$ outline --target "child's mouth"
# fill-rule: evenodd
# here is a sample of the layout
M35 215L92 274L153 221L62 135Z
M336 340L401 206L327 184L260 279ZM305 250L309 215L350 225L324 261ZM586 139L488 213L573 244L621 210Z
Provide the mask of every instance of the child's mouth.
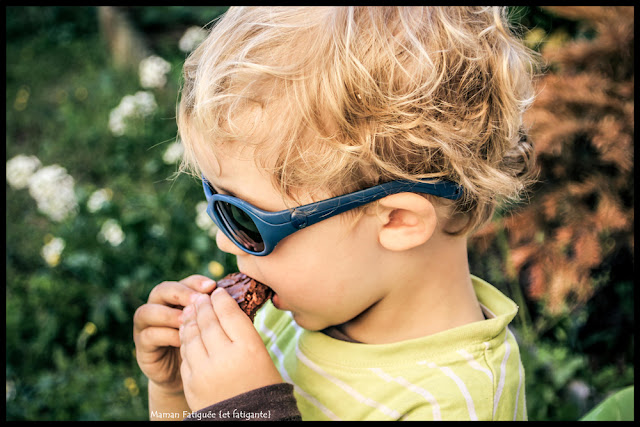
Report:
M274 291L273 296L272 294L271 300L275 308L280 309L281 309L279 295Z

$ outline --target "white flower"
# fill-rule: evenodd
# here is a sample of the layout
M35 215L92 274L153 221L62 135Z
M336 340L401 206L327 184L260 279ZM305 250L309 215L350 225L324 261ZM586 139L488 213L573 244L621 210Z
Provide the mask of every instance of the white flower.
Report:
M63 250L65 246L65 242L62 238L54 237L50 237L49 241L42 247L41 254L43 258L49 266L54 267L58 265L60 261L60 257Z
M104 222L98 235L98 239L102 242L107 242L114 247L120 245L125 238L125 234L117 221L113 219L109 219Z
M138 91L133 97L134 104L135 108L135 113L140 115L144 117L148 117L155 112L157 108L157 104L153 93L148 91Z
M163 155L163 161L167 164L171 164L175 163L180 160L184 152L184 147L180 141L177 141L169 145L167 149Z
M195 206L196 212L196 223L198 227L204 230L208 230L209 226L212 221L208 214L205 212L209 204L205 201L201 201Z
M590 397L591 393L590 387L584 381L580 380L572 380L568 385L568 390L570 394L580 402L584 402Z
M41 167L41 163L37 157L20 154L7 161L6 166L6 178L12 188L17 189L27 188L29 180L36 170Z
M139 91L134 95L126 95L121 101L119 105L110 112L109 119L109 128L114 136L121 136L125 134L127 120L134 117L141 118L146 118L155 112L157 108L157 104L153 93L146 91Z
M153 225L152 225L149 231L151 235L158 238L164 236L166 232L165 227L160 224L155 224Z
M122 136L125 132L125 125L124 120L126 116L116 108L116 109L112 110L109 117L109 127L111 131L114 136Z
M171 70L171 64L162 58L156 55L152 55L142 60L139 65L139 77L141 86L145 88L160 88L164 87L167 81L166 74Z
M218 228L213 221L209 216L206 211L208 204L206 201L200 201L196 206L196 222L197 226L203 230L208 232L211 237L215 237L217 232Z
M6 380L6 402L7 402L15 397L16 393L15 382L10 380Z
M59 222L76 213L77 209L77 202L74 190L74 179L67 173L66 169L58 165L51 165L39 169L29 180L29 193L36 201L39 210L53 220Z
M112 190L107 188L96 190L96 191L92 193L87 202L87 207L90 212L94 213L100 210L105 204L111 200L113 194Z
M179 41L179 49L184 52L190 52L193 50L207 37L208 33L205 29L197 26L193 26L187 29Z

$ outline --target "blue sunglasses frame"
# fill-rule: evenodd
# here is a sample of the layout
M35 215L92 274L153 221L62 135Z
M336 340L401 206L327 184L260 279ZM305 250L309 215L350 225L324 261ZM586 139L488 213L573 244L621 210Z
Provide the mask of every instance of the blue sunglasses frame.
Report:
M457 200L462 196L463 188L454 182L444 180L433 183L402 180L392 181L354 192L290 209L274 212L264 211L239 198L228 195L217 194L203 175L202 181L206 199L208 203L207 212L219 229L235 244L246 253L257 256L265 256L272 252L278 242L299 230L350 210L367 204L389 195L404 192L425 193L452 200ZM250 217L262 238L264 245L263 250L255 250L244 245L230 229L238 229L228 224L228 216L220 214L220 208L216 208L217 202L223 202L234 206Z

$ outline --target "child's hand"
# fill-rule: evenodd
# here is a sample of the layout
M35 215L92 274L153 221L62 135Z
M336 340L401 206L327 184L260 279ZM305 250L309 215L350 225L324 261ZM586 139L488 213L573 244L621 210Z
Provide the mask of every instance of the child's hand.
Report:
M189 305L196 296L202 293L210 293L215 286L215 282L205 276L193 275L178 282L170 281L164 282L154 287L150 293L147 303L139 307L134 314L134 326L133 335L136 348L136 359L141 369L148 379L160 388L170 394L181 393L183 389L180 374L180 341L178 329L181 323L182 307Z
M274 365L260 337L249 318L241 310L235 301L224 289L219 289L210 296L200 296L193 305L185 308L180 333L181 344L180 351L182 357L181 372L186 400L192 410L198 410L245 392L265 386L282 382L280 375Z

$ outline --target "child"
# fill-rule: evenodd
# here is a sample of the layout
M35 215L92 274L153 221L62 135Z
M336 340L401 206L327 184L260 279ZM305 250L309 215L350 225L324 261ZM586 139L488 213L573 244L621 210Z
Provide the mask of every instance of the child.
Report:
M517 200L532 178L531 147L522 136L522 114L532 100L532 55L508 29L504 8L448 7L231 7L187 60L177 123L185 148L184 164L202 178L210 214L220 229L215 239L220 250L236 255L239 270L272 288L276 295L259 312L253 325L224 290L213 291L216 283L201 276L159 284L136 314L134 331L139 365L149 379L149 402L152 419L179 412L190 419L417 420L526 420L525 380L517 343L508 326L519 308L493 286L469 273L466 242L469 235L490 220L498 202Z

